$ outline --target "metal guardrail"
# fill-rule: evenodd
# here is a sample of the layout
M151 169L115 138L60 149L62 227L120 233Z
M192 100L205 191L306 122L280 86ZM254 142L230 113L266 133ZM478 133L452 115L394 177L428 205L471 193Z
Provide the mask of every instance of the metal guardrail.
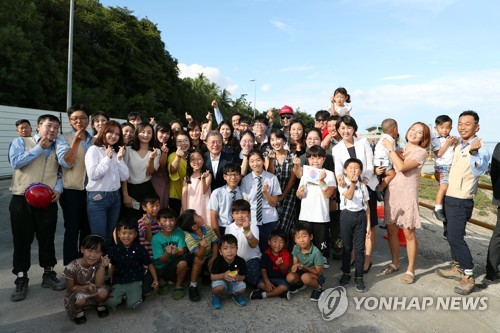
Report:
M494 230L495 226L478 220L474 219L471 218L468 222L482 227L490 230ZM492 185L488 184L480 184L482 183L478 184L478 188L484 189L487 190L493 190ZM429 204L419 201L419 205L426 208L433 210L435 209L434 205ZM435 176L431 174L421 174L421 178L425 178L434 179L435 181Z

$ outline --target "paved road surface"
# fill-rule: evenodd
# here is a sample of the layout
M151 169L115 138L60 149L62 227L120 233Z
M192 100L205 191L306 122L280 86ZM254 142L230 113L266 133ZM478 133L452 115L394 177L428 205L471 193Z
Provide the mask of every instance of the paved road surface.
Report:
M365 280L368 290L365 294L358 294L352 284L347 287L347 312L332 321L325 321L316 303L309 300L310 289L295 295L292 300L278 299L252 301L245 307L238 307L231 299L224 299L222 310L213 310L209 303L209 286L201 285L202 302L191 303L187 296L182 300L174 301L170 294L162 297L156 295L147 299L140 309L134 312L121 308L111 313L108 318L99 319L93 310L87 311L87 323L78 327L68 319L63 307L63 293L40 288L42 270L37 264L37 248L36 239L32 247L32 267L30 271L30 286L27 299L16 303L9 301L15 277L11 274L12 246L8 207L10 195L7 189L9 181L0 181L0 214L3 218L0 233L0 332L219 332L223 331L254 332L421 332L500 332L500 283L483 290L478 289L468 297L461 297L452 292L456 282L439 278L434 272L435 267L442 267L446 261L450 260L448 244L442 236L441 226L433 218L429 210L421 208L423 229L417 231L420 246L416 272L417 276L414 285L403 285L400 280L407 263L405 250L401 250L402 264L401 271L394 275L388 276L381 274L381 268L389 262L389 253L387 243L382 237L385 231L377 227L378 241L373 260L374 265ZM490 232L471 225L467 231L478 273L482 275ZM401 309L401 305L395 310L377 310L376 305L384 296L387 300L397 296L405 307L412 305L412 310ZM336 260L326 272L325 288L335 287L340 275L340 262ZM56 238L57 257L60 263L55 267L58 273L62 272L62 254L63 224L60 216ZM473 301L488 308L484 310L464 310L461 303L466 301ZM437 301L452 302L459 310L436 310ZM424 301L434 303L423 310L416 310L417 306L422 307ZM355 302L361 302L359 297L368 297L357 310Z

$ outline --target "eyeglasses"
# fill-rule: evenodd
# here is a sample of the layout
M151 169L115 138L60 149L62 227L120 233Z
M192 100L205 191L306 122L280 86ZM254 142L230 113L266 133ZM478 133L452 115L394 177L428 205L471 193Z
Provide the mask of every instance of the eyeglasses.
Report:
M293 117L290 115L281 115L280 118L283 119L290 119Z
M88 120L88 117L86 116L76 116L68 118L71 120L69 121L77 122L79 120L83 122L84 121Z

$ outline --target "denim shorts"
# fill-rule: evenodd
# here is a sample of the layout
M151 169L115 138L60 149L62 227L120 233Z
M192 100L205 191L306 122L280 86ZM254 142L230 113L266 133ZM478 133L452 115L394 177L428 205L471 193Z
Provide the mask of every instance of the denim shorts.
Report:
M442 184L447 184L449 183L448 180L450 168L450 165L435 165L435 172L443 175L443 177L440 181L439 183Z
M284 286L288 288L289 284L287 282L285 278L269 278L270 282L276 287L280 286ZM259 279L259 284L262 283L264 283L264 281L263 279Z
M214 280L216 281L212 281L211 285L212 289L213 289L219 286L223 286L226 293L233 294L235 294L241 291L245 290L246 286L245 282L242 281L228 282L224 280Z

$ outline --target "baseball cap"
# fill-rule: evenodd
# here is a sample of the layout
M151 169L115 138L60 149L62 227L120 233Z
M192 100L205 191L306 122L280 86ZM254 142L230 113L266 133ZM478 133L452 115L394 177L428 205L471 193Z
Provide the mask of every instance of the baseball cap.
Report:
M290 106L286 105L282 107L279 112L279 115L288 114L292 114L293 116L294 112L293 110Z

